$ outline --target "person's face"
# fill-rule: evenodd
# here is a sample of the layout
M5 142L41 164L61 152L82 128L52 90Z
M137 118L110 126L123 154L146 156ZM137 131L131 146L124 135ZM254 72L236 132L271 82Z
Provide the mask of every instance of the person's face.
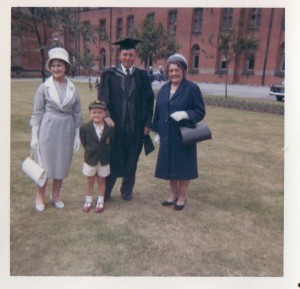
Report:
M64 61L56 59L55 59L51 61L50 66L51 72L54 78L58 80L62 80L64 77L66 73L66 65Z
M101 123L106 115L106 110L101 108L91 108L89 112L90 114L91 119L94 123L98 124L96 123Z
M169 80L174 84L178 84L182 81L183 77L183 71L181 67L180 67L176 64L171 63L169 66L168 71Z
M122 64L125 68L129 68L133 66L135 61L136 53L135 49L127 49L129 50L122 49L120 52L120 60Z

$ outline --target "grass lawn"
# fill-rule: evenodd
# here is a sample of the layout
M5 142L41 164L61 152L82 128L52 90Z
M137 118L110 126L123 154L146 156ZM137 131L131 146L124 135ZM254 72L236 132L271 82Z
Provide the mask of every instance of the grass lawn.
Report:
M111 199L106 203L104 214L97 215L92 211L87 214L80 212L85 196L85 178L81 172L83 160L83 148L74 156L69 176L64 183L61 195L65 203L65 209L57 210L50 204L48 187L46 210L42 213L35 212L34 205L36 186L21 172L21 163L29 153L30 132L29 121L33 104L33 96L40 81L26 80L13 80L11 84L11 149L10 268L12 276L262 276L276 277L283 276L283 219L284 195L283 188L284 178L283 173L284 119L283 115L274 115L208 106L206 119L213 133L213 140L198 144L198 156L199 178L191 183L185 209L179 212L161 206L160 202L166 195L169 183L153 178L158 149L146 157L143 152L140 157L133 201L127 202L123 201L118 190L120 182L115 186ZM89 120L87 105L96 98L96 90L90 91L87 83L75 83L80 93L85 121Z

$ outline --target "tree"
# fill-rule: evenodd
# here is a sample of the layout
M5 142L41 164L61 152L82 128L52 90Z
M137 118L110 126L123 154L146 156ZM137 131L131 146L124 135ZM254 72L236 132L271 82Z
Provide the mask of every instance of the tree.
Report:
M84 51L83 55L80 59L80 64L82 67L85 73L90 77L93 71L93 67L95 63L94 64L95 59L95 55L90 53L88 49L84 49Z
M140 59L143 64L144 62L145 68L149 65L153 65L153 63L160 59L166 58L176 52L181 46L176 42L175 37L171 36L163 27L162 23L156 23L151 19L149 17L145 17L141 27L141 31L135 31L135 35L137 38L142 40L142 42L137 48L137 52Z
M222 57L225 68L226 77L225 80L225 98L227 98L228 69L230 63L243 55L247 57L251 52L255 52L257 48L258 42L253 35L245 33L242 29L238 32L232 29L227 29L222 31L219 36L217 42L217 49L219 53L220 57ZM208 39L208 43L213 46L216 47L213 41L214 37L212 34ZM206 54L205 50L202 51Z
M97 27L92 26L89 22L84 22L80 30L83 41L83 45L84 51L83 56L79 57L79 62L83 69L86 74L90 77L92 73L95 62L94 62L96 58L95 55L90 52L89 45L91 42L95 45L96 44L96 40L94 36L94 31L97 31Z
M27 35L28 42L19 49L14 50L12 54L12 64L15 58L21 55L27 58L29 62L40 64L40 69L43 82L46 78L46 73L45 66L47 58L46 52L53 47L58 46L63 46L59 39L63 39L65 30L67 30L71 32L72 37L77 37L83 30L84 24L79 23L79 18L75 17L76 8L32 7L14 7L12 10L12 36L17 36ZM90 41L91 37L91 30L85 33L85 37ZM71 63L74 55L70 54Z

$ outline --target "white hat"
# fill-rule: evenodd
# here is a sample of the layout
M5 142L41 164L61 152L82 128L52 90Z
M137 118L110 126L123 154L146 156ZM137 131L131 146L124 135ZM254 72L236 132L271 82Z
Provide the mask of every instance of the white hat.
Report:
M49 49L48 55L49 59L47 61L46 65L46 69L51 72L50 65L51 60L56 59L62 60L67 63L71 67L72 66L70 62L69 61L69 55L67 51L64 48L58 47L54 48L53 47L50 51Z

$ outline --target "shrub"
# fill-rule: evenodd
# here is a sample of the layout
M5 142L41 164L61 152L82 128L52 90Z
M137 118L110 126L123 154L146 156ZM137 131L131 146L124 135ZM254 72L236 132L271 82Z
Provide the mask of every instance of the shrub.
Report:
M217 96L203 96L204 101L206 105L225 107L251 111L267 113L278 114L284 115L284 107L283 103L272 102L268 101L253 99L249 99L234 97L226 97L228 98Z
M251 111L276 114L284 115L284 103L275 102L267 100L237 97L229 97L225 98L224 96L203 95L203 98L206 105L223 107ZM158 90L154 89L155 98L157 98Z

